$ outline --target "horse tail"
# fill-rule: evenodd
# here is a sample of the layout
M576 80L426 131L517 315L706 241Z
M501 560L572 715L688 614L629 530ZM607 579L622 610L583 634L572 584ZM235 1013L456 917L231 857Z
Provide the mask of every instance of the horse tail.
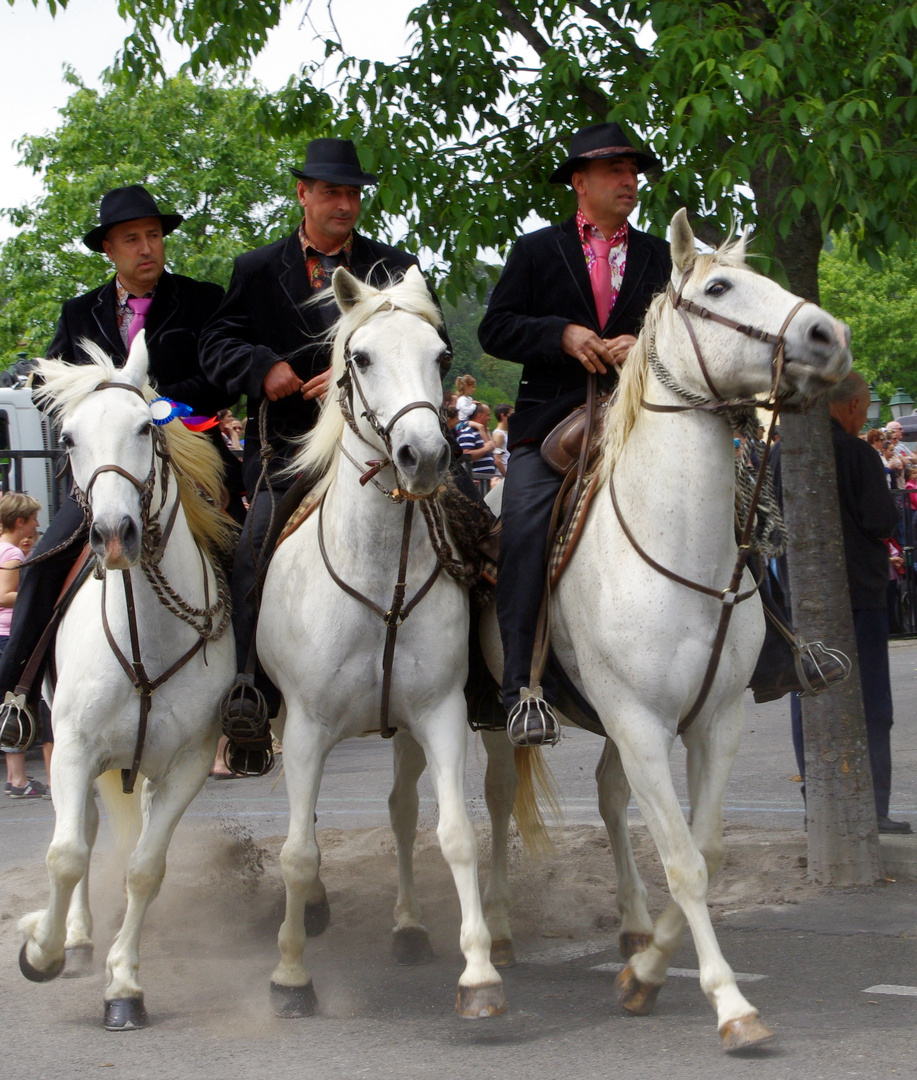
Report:
M537 858L545 857L555 854L556 850L545 823L542 807L546 808L559 822L563 818L559 791L552 772L540 747L516 747L514 756L519 783L513 810L513 818L520 833L526 851Z
M134 794L128 795L123 792L121 770L109 770L99 776L96 783L108 819L116 840L116 848L119 858L126 858L136 845L141 829L141 820L139 790L135 789Z

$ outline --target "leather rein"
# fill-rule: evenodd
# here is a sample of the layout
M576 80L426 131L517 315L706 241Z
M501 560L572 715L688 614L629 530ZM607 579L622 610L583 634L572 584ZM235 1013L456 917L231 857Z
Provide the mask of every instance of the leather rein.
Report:
M182 620L195 627L198 634L195 644L154 680L149 677L142 658L131 574L130 570L120 571L125 596L131 652L130 661L116 642L107 618L106 603L108 573L102 572L102 622L106 639L114 655L140 697L138 728L131 768L121 770L123 793L132 794L138 776L154 692L187 664L211 640L216 640L225 630L229 616L228 602L223 596L211 607L207 564L203 551L198 547L203 572L205 607L199 611L190 608L179 598L172 597L188 613L202 617L205 623L199 627L187 617ZM84 492L73 482L74 495L87 517L91 514L89 498L94 482L102 473L113 472L127 479L140 493L143 533L146 538L158 531L158 518L164 508L168 491L168 466L175 467L157 428L151 430L151 468L143 482L117 464L100 465L92 474ZM174 526L181 500L177 493L166 525L157 538L149 560L154 567L160 561ZM155 515L150 513L158 460L163 463L160 503ZM96 391L111 388L129 390L147 401L141 390L129 383L108 382L96 387ZM150 580L157 598L174 613L178 614ZM217 627L213 628L213 617L221 607L224 615Z
M343 455L362 472L360 479L361 486L371 483L392 502L405 504L398 574L391 603L386 610L342 579L332 566L324 542L323 521L324 495L319 505L317 530L320 553L326 570L337 585L383 621L386 631L382 662L382 684L380 706L380 733L383 738L392 738L396 731L389 723L391 689L395 650L399 628L434 585L443 568L438 558L434 570L410 600L405 604L406 582L415 501L435 499L436 492L423 496L415 496L398 486L388 490L375 477L387 465L396 468L392 459L391 432L396 422L411 410L428 409L440 416L440 410L426 399L412 402L398 410L384 427L366 399L349 349L345 353L345 370L337 384L340 391L339 403L346 423L362 442L376 449L363 435L354 418L354 393L358 396L363 408L362 414L385 448L387 458L367 461L367 471L348 453L339 440L338 445Z
M617 499L612 475L609 484L612 505L623 532L634 549L646 563L663 576L681 585L716 599L721 603L720 615L705 675L695 702L678 724L677 733L682 735L698 716L707 699L717 672L733 610L737 605L758 593L765 569L752 588L744 592L738 592L751 549L751 536L764 482L780 404L779 388L784 366L786 333L794 317L807 301L799 300L790 311L776 334L737 321L713 312L683 297L683 290L694 268L685 273L677 291L668 288L667 296L685 324L703 377L714 399L706 399L675 386L669 387L689 402L683 405L660 405L641 399L641 406L650 411L666 413L702 410L716 415L739 408L768 408L772 413L764 451L760 460L754 489L740 537L735 565L728 586L719 590L678 575L653 559L637 541L624 519ZM689 312L699 318L716 322L749 337L772 345L772 382L768 399L762 403L755 398L726 399L719 393L710 376L696 334L689 318Z

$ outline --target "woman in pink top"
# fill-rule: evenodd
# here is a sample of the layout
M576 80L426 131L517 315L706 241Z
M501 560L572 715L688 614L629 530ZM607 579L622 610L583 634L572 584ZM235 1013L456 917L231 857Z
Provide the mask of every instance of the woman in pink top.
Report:
M0 497L0 653L8 641L13 609L19 585L19 570L25 558L25 549L30 549L37 534L40 505L33 497L17 492L10 492ZM7 777L6 792L13 798L50 798L50 791L44 784L27 777L25 770L25 754L5 751ZM47 742L44 747L46 768L50 759L51 743Z

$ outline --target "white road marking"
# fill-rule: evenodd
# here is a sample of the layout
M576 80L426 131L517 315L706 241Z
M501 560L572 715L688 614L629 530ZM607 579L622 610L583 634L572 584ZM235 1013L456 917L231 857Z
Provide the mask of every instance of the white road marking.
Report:
M519 963L528 963L540 965L549 965L568 962L601 952L605 952L616 947L616 942L603 939L554 947L520 958ZM615 973L623 969L624 964L620 962L611 962L590 967L592 971ZM672 968L667 972L669 976L699 979L699 971L690 969ZM738 982L754 982L766 979L766 975L736 972L735 977ZM912 992L917 993L917 988Z
M616 948L616 941L607 939L596 941L590 941L574 944L554 947L532 954L520 958L518 962L545 965L568 961Z
M667 976L692 978L699 979L700 974L698 970L691 969L669 968L667 972ZM734 976L737 982L757 982L765 979L769 976L760 974L734 972ZM623 969L624 964L619 962L596 965L589 970L615 973Z
M867 993L906 996L913 996L917 997L917 987L911 986L884 984L880 984L865 989L861 992Z

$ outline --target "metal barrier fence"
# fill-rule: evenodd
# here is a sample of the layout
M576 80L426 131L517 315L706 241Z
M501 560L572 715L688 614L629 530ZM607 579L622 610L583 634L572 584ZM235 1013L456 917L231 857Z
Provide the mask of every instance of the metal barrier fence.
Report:
M67 475L59 476L59 466L62 458L66 456L62 450L18 450L3 448L0 452L0 491L27 491L24 481L24 461L32 459L43 459L49 463L47 482L47 490L27 492L47 506L49 520L55 515L68 495L69 480Z

